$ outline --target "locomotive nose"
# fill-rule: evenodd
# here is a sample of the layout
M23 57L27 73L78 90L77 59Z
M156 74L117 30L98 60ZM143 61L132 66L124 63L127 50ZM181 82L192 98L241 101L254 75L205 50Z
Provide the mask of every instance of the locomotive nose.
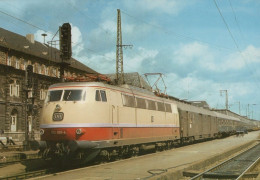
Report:
M60 105L58 103L55 108L55 111L60 111L62 109Z

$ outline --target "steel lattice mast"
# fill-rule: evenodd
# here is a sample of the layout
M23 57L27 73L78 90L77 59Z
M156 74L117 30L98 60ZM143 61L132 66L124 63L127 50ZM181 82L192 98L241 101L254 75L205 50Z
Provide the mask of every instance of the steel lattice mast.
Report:
M125 83L124 77L123 62L123 47L130 47L130 48L134 45L123 45L122 42L122 37L121 20L121 16L120 9L117 9L117 37L116 54L116 83L120 85Z
M124 84L124 79L123 62L123 56L122 43L122 39L121 22L121 16L120 9L117 9L117 37L116 54L116 80L118 84Z

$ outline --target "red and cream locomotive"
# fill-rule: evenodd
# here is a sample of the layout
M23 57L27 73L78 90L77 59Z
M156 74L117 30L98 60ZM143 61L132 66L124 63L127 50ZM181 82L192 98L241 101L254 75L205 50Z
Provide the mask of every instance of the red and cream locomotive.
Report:
M44 157L64 156L68 156L86 161L99 154L103 157L110 158L114 155L119 155L134 154L140 151L152 148L169 146L180 140L179 114L178 113L177 105L170 100L158 97L148 90L141 89L124 85L122 87L114 86L99 82L71 82L55 84L49 87L47 98L44 103L40 119L41 124L40 127L41 140L39 144Z

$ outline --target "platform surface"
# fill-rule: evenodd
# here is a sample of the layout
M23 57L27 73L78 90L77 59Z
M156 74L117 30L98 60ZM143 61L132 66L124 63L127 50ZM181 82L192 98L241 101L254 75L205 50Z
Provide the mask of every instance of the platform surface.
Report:
M153 176L150 172L154 173L159 172L164 169L179 170L201 160L209 158L221 153L242 145L257 139L260 133L259 131L254 131L256 132L251 132L243 137L239 137L233 136L227 138L214 140L191 145L170 150L138 157L122 160L115 162L107 164L103 164L69 171L47 176L36 178L33 179L40 179L55 180L53 179L72 180L74 179L79 180L83 180L87 179L92 180L107 180L114 179L112 180L133 179L137 180L140 179L148 179Z

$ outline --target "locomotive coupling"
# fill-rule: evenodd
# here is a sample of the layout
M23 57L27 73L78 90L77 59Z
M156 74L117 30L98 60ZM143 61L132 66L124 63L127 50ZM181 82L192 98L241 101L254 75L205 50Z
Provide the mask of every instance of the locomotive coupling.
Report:
M68 144L68 148L69 146L70 150L74 152L75 151L79 149L90 149L94 148L98 146L98 144L93 142L87 141L76 141L72 140L74 141L69 141Z

